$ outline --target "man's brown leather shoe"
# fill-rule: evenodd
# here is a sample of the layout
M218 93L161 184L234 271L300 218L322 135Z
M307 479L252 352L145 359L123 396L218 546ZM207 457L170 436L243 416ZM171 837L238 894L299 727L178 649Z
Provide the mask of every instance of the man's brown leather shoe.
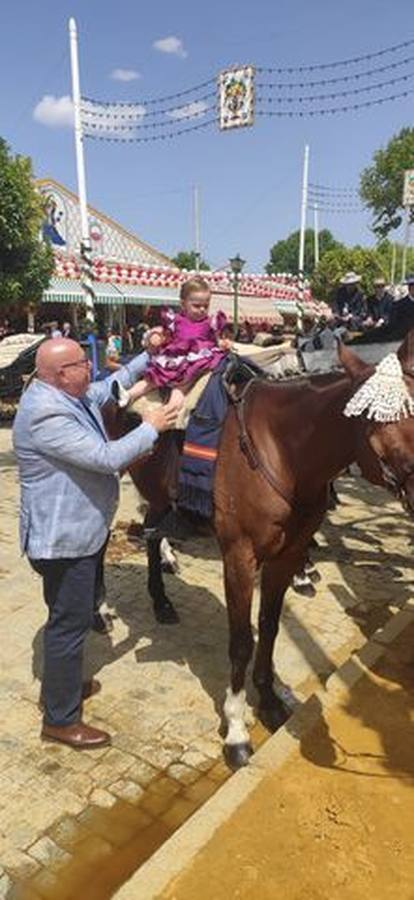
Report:
M42 729L41 736L42 740L62 743L79 750L100 748L111 743L111 736L106 732L88 725L81 721L67 726L55 726L44 724Z

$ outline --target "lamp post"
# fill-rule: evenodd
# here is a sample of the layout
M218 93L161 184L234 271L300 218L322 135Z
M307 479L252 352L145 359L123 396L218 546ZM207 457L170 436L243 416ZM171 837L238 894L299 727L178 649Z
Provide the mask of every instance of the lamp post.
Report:
M242 259L238 253L235 257L229 259L231 269L233 276L233 311L234 333L235 339L237 339L238 325L238 310L239 288L240 276L246 261Z

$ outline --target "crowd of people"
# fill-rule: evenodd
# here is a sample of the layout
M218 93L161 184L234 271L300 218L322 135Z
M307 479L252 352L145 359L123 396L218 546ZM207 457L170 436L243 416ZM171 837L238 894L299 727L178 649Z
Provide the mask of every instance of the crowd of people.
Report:
M365 341L401 340L414 324L414 275L409 275L406 281L407 294L402 297L396 296L393 290L387 284L384 278L377 278L374 282L374 289L372 294L366 297L361 289L361 278L356 272L348 272L341 280L332 308L332 325L339 335L347 332L356 333Z

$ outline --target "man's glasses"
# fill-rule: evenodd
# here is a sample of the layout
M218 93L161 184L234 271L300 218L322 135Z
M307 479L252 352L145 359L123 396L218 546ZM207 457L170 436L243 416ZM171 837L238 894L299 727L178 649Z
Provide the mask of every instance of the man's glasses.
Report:
M89 360L85 357L85 358L72 362L61 365L61 369L66 369L72 367L76 367L83 366L90 367L91 364Z

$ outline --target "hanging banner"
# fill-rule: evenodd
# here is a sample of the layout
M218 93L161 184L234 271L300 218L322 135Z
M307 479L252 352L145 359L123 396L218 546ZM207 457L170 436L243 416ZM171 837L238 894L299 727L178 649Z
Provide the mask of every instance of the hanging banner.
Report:
M403 202L403 207L414 207L414 169L404 171L405 172Z
M255 93L254 89L255 69L252 65L223 70L218 77L218 92L219 126L221 130L249 126L254 123L254 105Z

